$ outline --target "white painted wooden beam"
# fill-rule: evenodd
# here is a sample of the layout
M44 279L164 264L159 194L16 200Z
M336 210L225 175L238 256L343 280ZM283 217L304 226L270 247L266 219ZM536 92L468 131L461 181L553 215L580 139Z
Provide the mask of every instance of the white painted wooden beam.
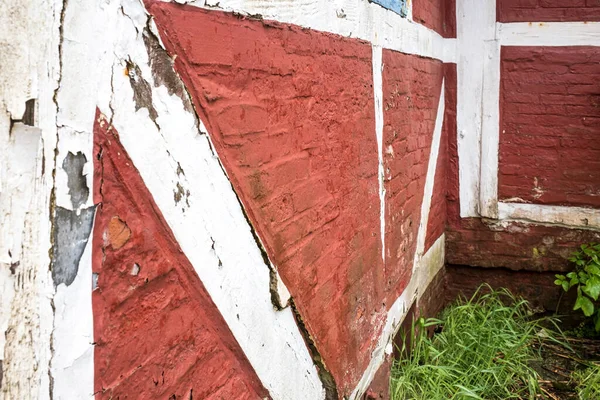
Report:
M496 37L502 46L600 46L600 22L520 22L516 23L496 23Z
M577 207L572 207L532 204L518 203L509 203L499 202L498 206L499 220L505 220L522 221L522 222L558 225L572 228L595 229L600 229L600 210L596 209Z
M475 217L480 215L480 175L481 163L482 131L484 126L484 114L483 107L487 96L495 96L483 87L486 81L490 89L494 86L484 72L486 63L494 60L486 60L486 42L493 41L495 37L496 12L495 1L467 0L457 0L456 6L457 14L457 117L457 140L459 164L459 185L460 213L461 217ZM493 116L485 122L486 127L492 123Z

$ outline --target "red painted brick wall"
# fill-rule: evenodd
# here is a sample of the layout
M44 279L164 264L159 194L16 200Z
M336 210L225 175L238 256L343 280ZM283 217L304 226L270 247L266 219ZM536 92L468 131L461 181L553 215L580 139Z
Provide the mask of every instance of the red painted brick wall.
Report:
M456 82L456 64L443 64L444 86L445 103L444 112L444 118L438 158L435 175L433 192L427 230L425 245L425 252L429 249L440 236L445 232L447 219L447 211L448 178L450 166L450 160L448 156L449 150L449 135L456 135L456 96L455 92Z
M600 232L514 223L500 225L478 218L460 218L459 210L458 163L455 112L448 113L448 108L456 110L456 71L447 67L445 76L446 82L446 118L455 121L448 124L453 130L448 136L448 158L447 202L448 222L446 230L446 264L486 267L502 267L514 270L545 271L564 271L572 268L566 259L574 249L583 243L600 241Z
M374 116L371 46L363 42L277 23L239 18L231 14L161 3L150 6L169 51L177 55L176 66L192 95L195 106L207 127L220 158L252 222L293 297L297 308L337 384L340 395L350 394L371 359L371 351L381 325L373 322L387 310L382 304L385 289L382 264L377 170L378 166Z
M600 47L503 47L501 54L501 127L499 157L499 198L542 204L600 207Z
M230 14L162 3L150 6L169 51L177 55L176 67L184 79L230 178L266 248L289 289L326 366L335 378L340 396L347 395L353 390L367 365L389 307L408 282L412 268L424 184L442 77L441 62L384 50L384 146L394 148L386 153L387 224L386 243L390 249L384 266L381 253L377 151L374 116L371 46L363 42L273 22L242 19Z
M413 19L414 21L422 24L435 31L444 37L448 38L452 38L456 37L456 0L413 0Z
M386 261L385 265L387 281L392 295L389 299L390 303L401 293L411 277L421 212L425 182L443 75L443 67L440 61L400 53L383 49L383 90L384 130L383 135L386 200Z
M497 0L497 20L501 22L532 22L571 21L600 21L600 0Z
M129 157L119 141L117 133L98 113L94 130L94 203L98 204L93 234L93 273L98 274L97 287L92 294L94 322L95 354L95 390L97 399L139 398L152 399L263 399L267 394L193 268L181 250Z

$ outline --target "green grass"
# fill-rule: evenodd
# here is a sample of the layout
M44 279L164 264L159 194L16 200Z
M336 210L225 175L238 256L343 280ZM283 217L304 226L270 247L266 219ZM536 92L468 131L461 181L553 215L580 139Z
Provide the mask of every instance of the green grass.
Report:
M573 379L577 384L577 392L579 399L600 399L600 365L596 364L592 364L591 366L583 370L577 371L573 373Z
M531 318L532 313L526 301L517 298L505 290L494 290L484 285L470 300L461 299L444 311L439 319L418 320L410 334L414 338L411 351L402 348L403 358L393 364L391 379L391 396L392 400L481 399L535 399L542 391L538 382L538 374L530 366L532 360L539 359L542 338L537 334L543 330L548 341L551 331L542 329L542 322ZM442 331L430 338L426 333L426 328L434 325L441 325Z

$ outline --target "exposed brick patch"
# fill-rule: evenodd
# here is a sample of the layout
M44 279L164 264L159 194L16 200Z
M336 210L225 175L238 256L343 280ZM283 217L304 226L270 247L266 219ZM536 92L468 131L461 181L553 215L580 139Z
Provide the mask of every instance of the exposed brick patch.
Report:
M600 47L503 47L501 53L501 125L499 158L499 198L542 204L573 206L588 206L600 208Z
M589 21L600 21L600 0L497 0L497 20L501 22L528 22Z
M413 0L413 20L426 26L429 28L434 30L445 38L452 38L456 37L456 0Z
M327 368L335 378L340 396L347 395L353 390L370 360L386 311L381 249L376 138L375 132L371 46L364 42L274 22L244 19L231 14L163 3L150 5L169 53L177 55L176 68L183 77L229 177L266 249L294 298L294 302Z
M421 207L435 121L436 117L443 72L442 63L435 60L383 50L383 92L384 126L383 138L386 199L386 282L392 294L388 301L393 302L405 287L411 276L421 213Z
M97 287L92 294L95 347L95 389L97 399L139 398L166 399L253 399L264 398L267 393L191 265L179 247L172 233L113 129L98 114L94 130L94 202L98 205L92 243L93 272L98 275ZM108 230L111 239L105 243L104 236Z

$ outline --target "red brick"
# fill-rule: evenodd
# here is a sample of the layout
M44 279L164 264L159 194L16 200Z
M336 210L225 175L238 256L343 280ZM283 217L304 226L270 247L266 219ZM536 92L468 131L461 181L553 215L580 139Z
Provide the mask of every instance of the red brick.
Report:
M506 47L502 49L501 84L501 127L499 159L499 198L504 199L518 197L531 203L600 207L600 197L595 194L600 191L600 164L595 162L600 155L595 144L600 136L600 120L596 101L600 88L596 83L600 80L600 66L593 69L559 75L545 72L560 64L574 71L569 59L575 64L582 62L600 63L600 50L595 47L552 47L542 48L520 47ZM518 69L519 63L523 63L523 70ZM587 189L581 192L582 186Z
M600 21L600 0L497 0L497 20L500 22L527 22L578 21Z

